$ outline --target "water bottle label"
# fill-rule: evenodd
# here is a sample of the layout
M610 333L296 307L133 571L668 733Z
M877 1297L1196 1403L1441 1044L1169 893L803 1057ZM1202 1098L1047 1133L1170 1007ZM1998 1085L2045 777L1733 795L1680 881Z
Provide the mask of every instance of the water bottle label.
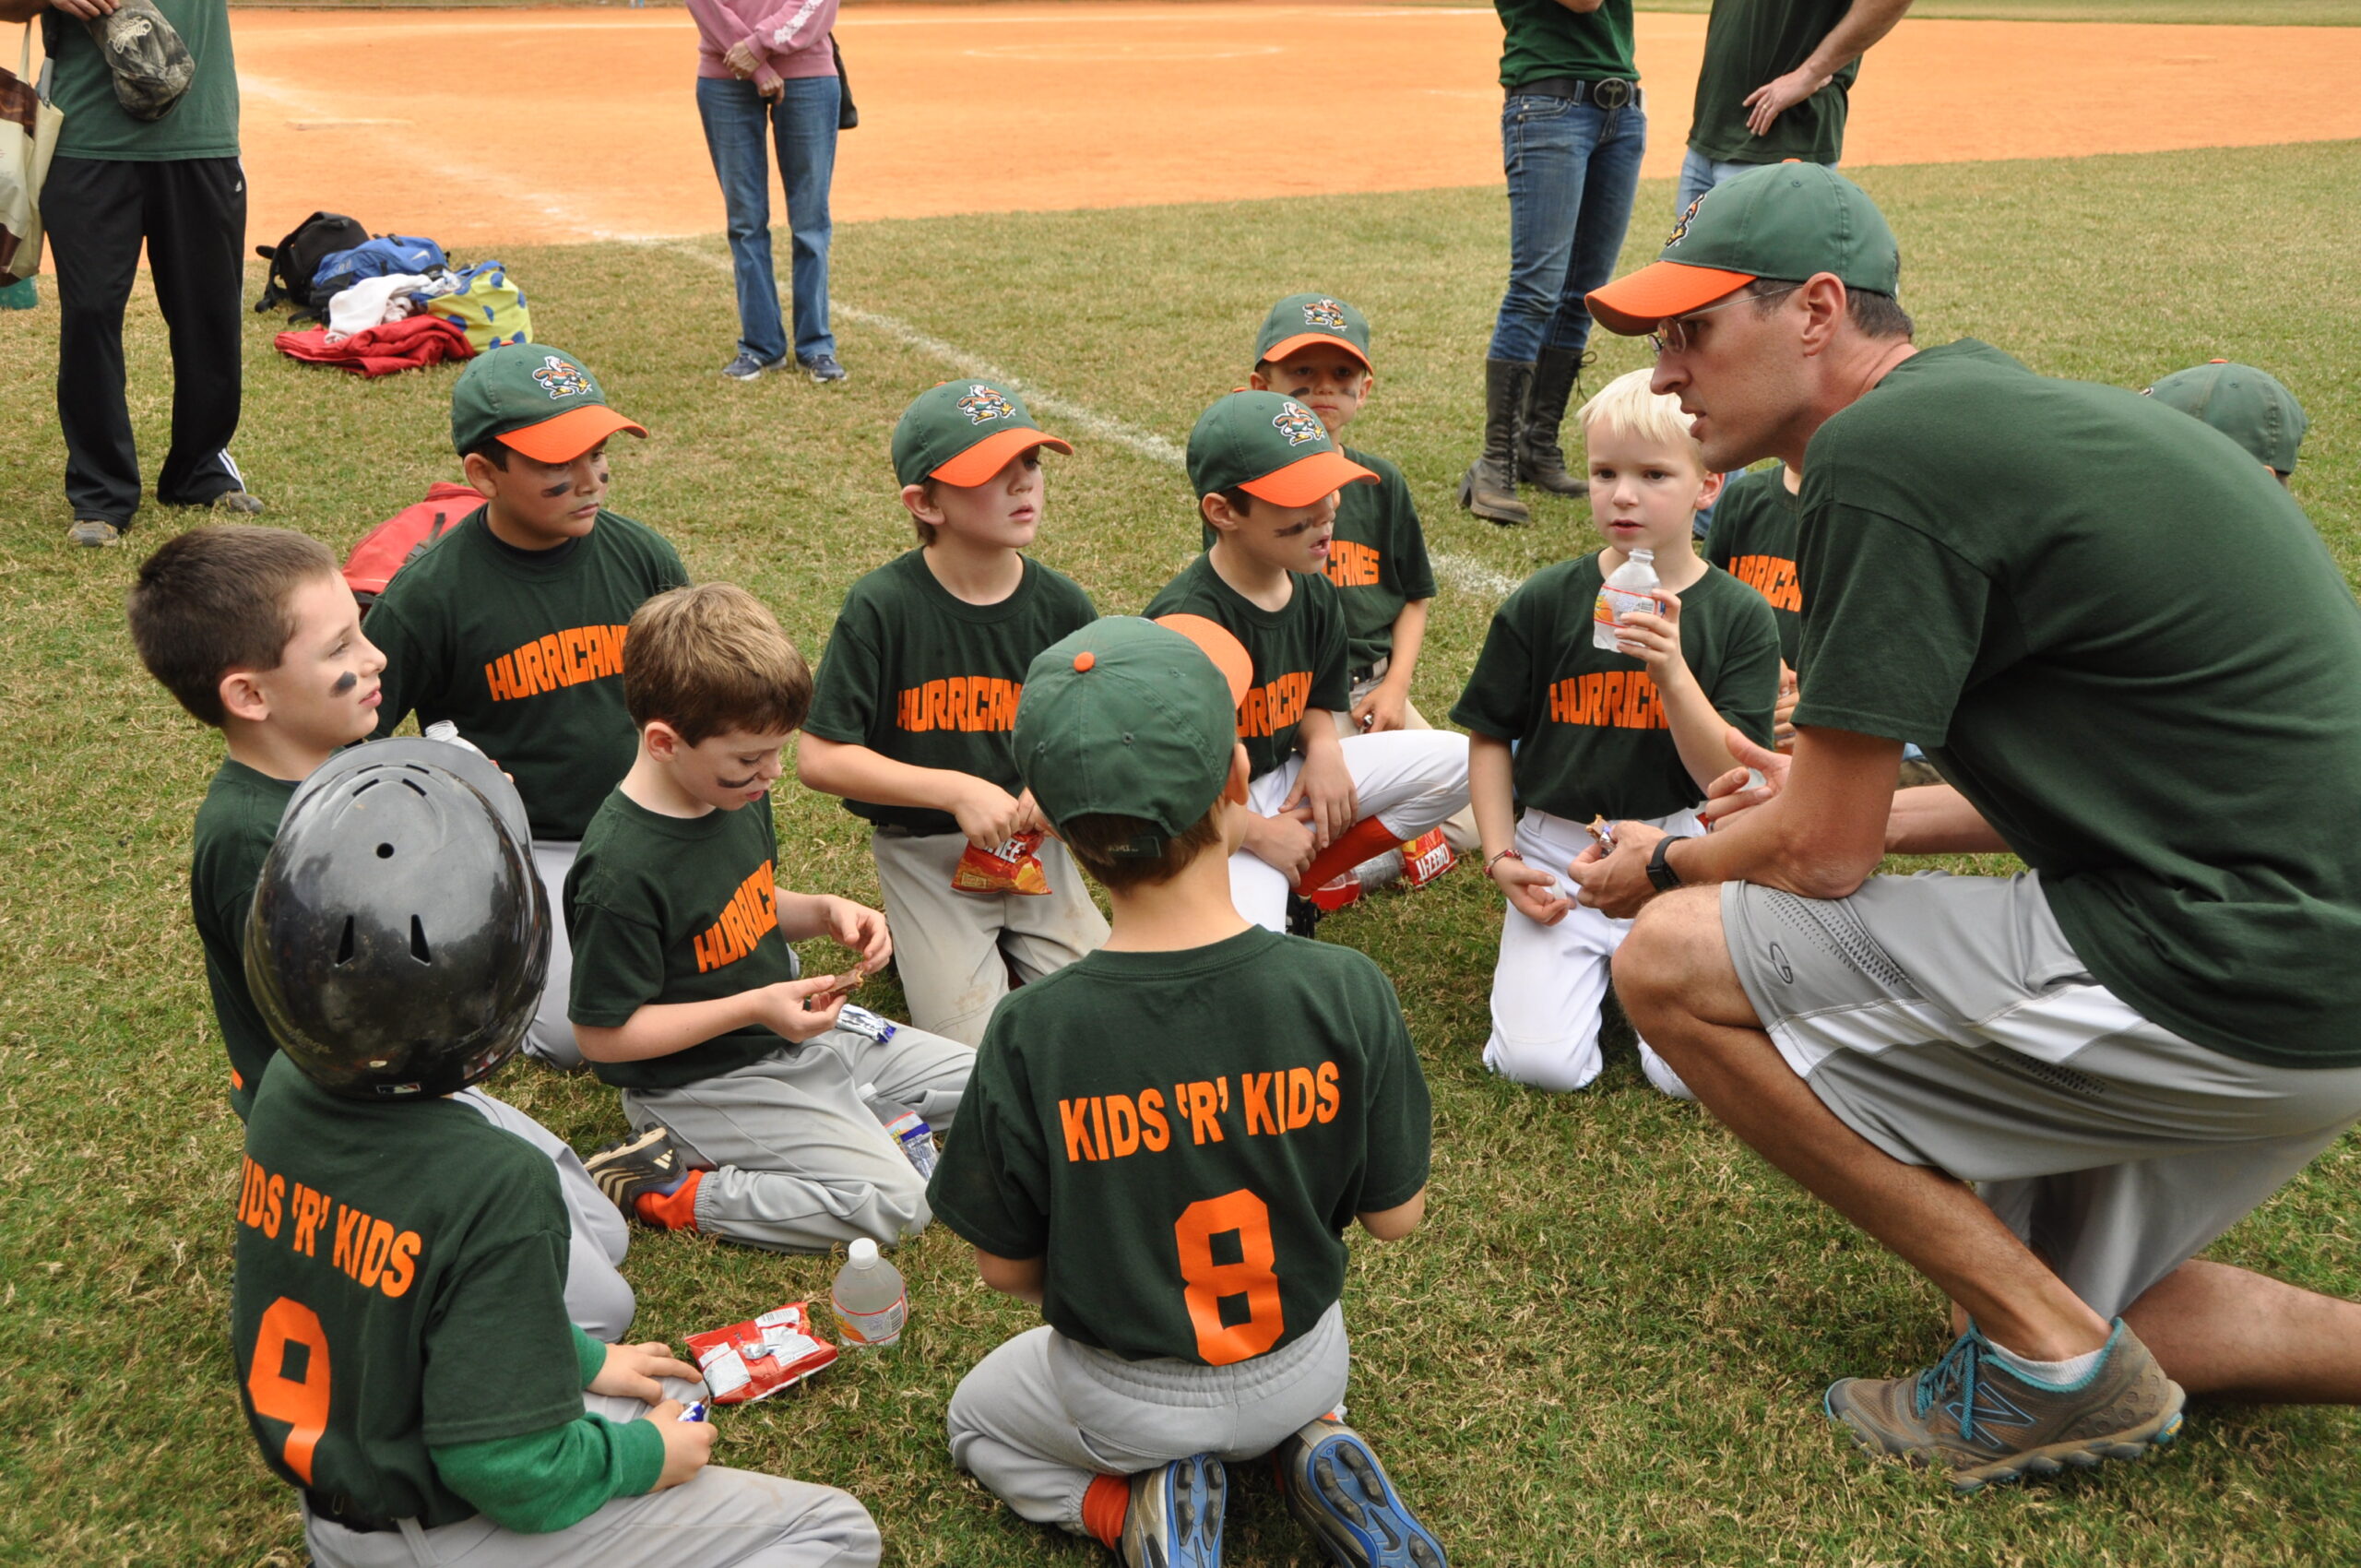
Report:
M1604 587L1596 597L1594 612L1594 646L1604 648L1618 648L1618 620L1622 615L1637 612L1655 612L1660 608L1654 594Z
M885 1308L868 1313L851 1313L832 1297L831 1308L842 1337L848 1343L876 1347L889 1345L898 1338L907 1320L907 1299L904 1295Z

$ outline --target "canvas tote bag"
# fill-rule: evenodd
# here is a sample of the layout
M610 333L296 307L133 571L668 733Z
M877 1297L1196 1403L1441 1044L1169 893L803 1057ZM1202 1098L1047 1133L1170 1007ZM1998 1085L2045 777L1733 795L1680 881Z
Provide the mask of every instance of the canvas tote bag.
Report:
M42 242L37 196L47 174L64 117L63 113L42 99L30 78L30 49L32 28L27 24L17 74L0 67L0 281L28 279L38 273Z

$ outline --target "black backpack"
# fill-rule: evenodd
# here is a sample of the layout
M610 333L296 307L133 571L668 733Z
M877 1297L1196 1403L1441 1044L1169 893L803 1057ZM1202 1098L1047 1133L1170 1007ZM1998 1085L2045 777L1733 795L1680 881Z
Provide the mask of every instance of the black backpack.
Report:
M286 301L309 311L326 303L313 300L311 283L319 263L332 252L352 248L366 243L370 236L364 226L350 217L317 210L275 245L255 246L257 255L270 262L266 288L253 308L258 314Z

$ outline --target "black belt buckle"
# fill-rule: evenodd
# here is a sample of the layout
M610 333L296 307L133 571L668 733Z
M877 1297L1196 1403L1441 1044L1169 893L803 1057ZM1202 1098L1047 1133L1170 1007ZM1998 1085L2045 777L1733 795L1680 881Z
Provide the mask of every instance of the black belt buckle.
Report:
M1629 105L1633 100L1636 90L1631 82L1619 79L1607 79L1587 83L1589 101L1602 110L1614 111Z

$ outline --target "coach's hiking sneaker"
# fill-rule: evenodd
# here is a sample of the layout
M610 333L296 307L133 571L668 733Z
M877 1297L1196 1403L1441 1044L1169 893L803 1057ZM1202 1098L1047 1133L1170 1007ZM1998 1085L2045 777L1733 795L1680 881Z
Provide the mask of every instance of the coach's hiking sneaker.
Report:
M109 547L120 544L128 529L128 525L120 525L101 518L82 518L75 521L69 529L67 538L73 544L88 547Z
M2178 1433L2186 1395L2119 1318L2095 1368L2072 1385L2041 1384L2013 1370L1972 1326L1933 1367L1914 1376L1884 1380L1845 1379L1829 1387L1823 1408L1870 1453L1949 1468L1954 1489L1971 1492L1990 1482L2056 1474L2064 1467L2088 1467L2108 1458L2139 1458L2152 1446L2168 1445Z
M1127 1568L1219 1568L1226 1499L1226 1470L1220 1460L1203 1453L1131 1477L1130 1498L1116 1553Z
M1288 1512L1310 1531L1334 1562L1348 1568L1445 1568L1446 1557L1441 1545L1400 1500L1377 1456L1353 1430L1330 1416L1310 1422L1279 1444L1272 1455Z
M641 1218L638 1200L644 1197L663 1197L672 1195L694 1173L681 1153L668 1129L659 1124L597 1150L585 1160L585 1168L598 1186L627 1218Z

